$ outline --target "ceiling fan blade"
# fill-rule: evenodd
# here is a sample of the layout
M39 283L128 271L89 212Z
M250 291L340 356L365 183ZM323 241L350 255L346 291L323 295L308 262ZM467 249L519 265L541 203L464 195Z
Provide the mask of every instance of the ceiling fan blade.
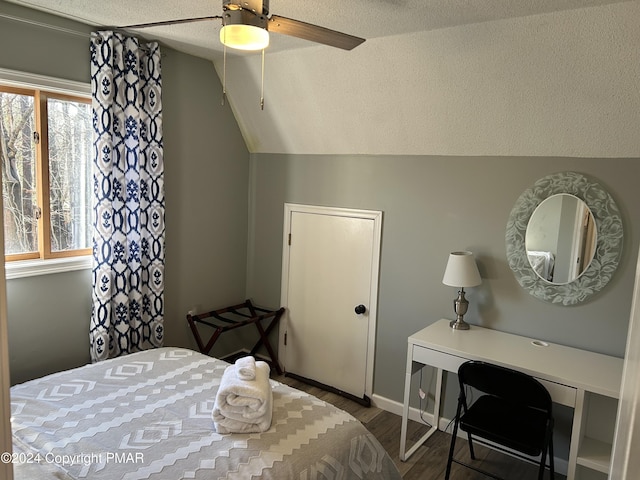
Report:
M351 50L365 41L365 39L357 37L315 25L292 19L275 15L271 15L267 27L268 31L287 35L347 50Z
M182 19L163 21L131 25L123 26L118 28L124 29L153 27L171 25L188 23L209 20L220 19L223 17L219 16L212 16L198 17L186 19Z

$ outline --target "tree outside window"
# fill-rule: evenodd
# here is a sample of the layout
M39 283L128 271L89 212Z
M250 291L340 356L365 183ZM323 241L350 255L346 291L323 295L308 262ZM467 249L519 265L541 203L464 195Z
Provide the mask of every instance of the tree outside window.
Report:
M91 254L91 171L92 131L90 99L36 90L0 86L0 155L2 174L5 246L6 261L39 258L43 259Z

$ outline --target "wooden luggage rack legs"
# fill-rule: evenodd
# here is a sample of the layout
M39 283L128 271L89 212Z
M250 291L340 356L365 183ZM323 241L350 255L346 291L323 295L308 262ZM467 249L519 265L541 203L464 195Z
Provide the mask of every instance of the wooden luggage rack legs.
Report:
M261 345L265 347L278 374L282 374L276 354L268 339L268 335L278 323L284 311L283 307L273 311L254 306L248 298L244 303L196 315L187 314L187 320L201 353L208 354L211 349L222 333L251 324L255 325L261 337L251 350L251 355L255 355ZM200 323L211 327L215 330L205 345L195 323ZM263 328L261 321L271 319L267 326Z

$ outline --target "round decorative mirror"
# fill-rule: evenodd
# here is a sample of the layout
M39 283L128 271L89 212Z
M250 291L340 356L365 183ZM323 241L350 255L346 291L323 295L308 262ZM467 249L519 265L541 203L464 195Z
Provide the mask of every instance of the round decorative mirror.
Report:
M542 279L556 285L566 284L575 280L588 268L594 258L597 234L593 215L586 203L574 195L563 193L550 196L542 201L536 208L529 220L526 231L525 244L528 260L534 272Z
M586 301L589 297L598 292L610 281L617 267L622 253L623 231L621 216L613 199L600 185L575 172L562 172L542 178L520 196L511 212L506 231L507 260L519 284L532 295L545 301L567 305L573 305Z

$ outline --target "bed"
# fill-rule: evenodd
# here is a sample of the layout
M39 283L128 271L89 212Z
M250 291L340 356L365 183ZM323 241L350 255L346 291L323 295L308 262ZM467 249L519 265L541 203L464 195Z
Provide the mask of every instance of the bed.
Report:
M555 256L552 252L542 251L527 251L527 255L532 268L541 278L550 282L553 282L553 274L554 270Z
M16 480L87 479L131 480L142 479L293 479L304 480L318 478L379 479L392 480L401 478L391 458L371 433L351 415L310 395L273 380L273 417L271 428L263 433L223 435L216 433L211 414L221 377L228 363L187 349L166 347L137 353L58 373L11 387L14 475Z

